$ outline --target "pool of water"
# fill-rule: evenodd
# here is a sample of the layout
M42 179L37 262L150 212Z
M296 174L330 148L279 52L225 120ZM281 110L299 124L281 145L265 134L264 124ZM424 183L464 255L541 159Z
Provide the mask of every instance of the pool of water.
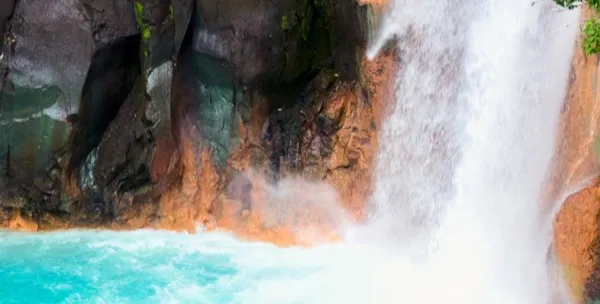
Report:
M142 230L131 232L88 231L69 231L46 233L34 233L0 232L0 302L5 304L24 303L215 303L223 304L236 303L266 304L271 303L373 303L379 295L369 292L369 272L374 275L371 249L362 246L326 245L310 249L302 248L279 248L269 244L241 241L226 233L206 233L190 234Z

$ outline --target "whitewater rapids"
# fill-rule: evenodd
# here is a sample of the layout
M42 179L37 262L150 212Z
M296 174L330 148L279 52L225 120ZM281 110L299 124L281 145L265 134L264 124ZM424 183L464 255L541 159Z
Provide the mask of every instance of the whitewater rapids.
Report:
M0 296L2 303L98 303L333 304L337 303L412 304L544 304L569 302L551 248L551 215L543 204L559 204L560 200L542 201L543 191L551 171L560 110L563 105L574 42L577 34L579 11L561 12L549 1L499 0L396 0L368 56L374 56L392 36L398 38L401 60L393 109L383 125L371 215L365 227L350 227L344 243L306 249L296 248L282 249L271 245L240 241L225 233L182 234L152 231L120 232L76 231L30 234L7 232L0 235Z

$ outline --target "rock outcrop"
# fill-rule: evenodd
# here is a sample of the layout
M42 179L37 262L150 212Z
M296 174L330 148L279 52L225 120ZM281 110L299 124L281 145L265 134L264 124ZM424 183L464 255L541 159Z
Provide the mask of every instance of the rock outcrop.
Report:
M0 31L3 35L0 58L0 215L0 224L33 221L41 230L62 227L104 227L116 229L147 227L193 230L197 224L232 229L246 235L286 244L298 242L297 231L289 221L308 227L330 229L331 212L349 213L351 219L360 219L370 188L370 171L377 145L377 132L383 112L383 101L397 64L393 50L386 50L373 62L364 59L366 45L381 9L351 1L283 0L276 5L260 0L243 1L143 0L124 1L52 0L17 0L0 3ZM323 203L343 206L335 210L309 198L321 213L294 208L295 212L273 221L267 219L273 211L264 201L281 200L279 187L298 176L335 186L332 192L318 185L306 185L306 190L323 192ZM298 194L291 194L284 200L297 200Z
M394 49L385 49L373 61L365 60L365 49L386 1L281 0L276 3L260 0L4 0L0 2L0 200L0 227L31 231L76 227L131 229L146 227L193 231L199 223L209 229L224 228L253 239L267 240L281 245L306 244L337 239L336 231L348 221L362 220L371 187L371 172L378 143L377 137L398 63ZM573 63L570 94L564 110L557 160L561 162L548 193L551 198L576 188L577 192L567 198L555 221L555 246L571 288L579 300L600 300L600 184L593 179L599 168L596 138L600 129L600 100L597 93L598 57L585 57L579 45ZM581 181L591 181L591 186L580 191Z
M585 56L579 40L572 61L570 88L562 115L562 122L558 141L554 179L552 183L551 196L559 200L566 199L560 195L568 196L557 215L554 224L554 246L562 266L563 274L571 289L574 298L580 303L590 303L600 299L600 230L598 225L600 218L600 184L597 178L600 167L597 139L600 132L600 96L597 90L597 80L600 75L598 67L599 63L597 56ZM587 12L581 15L584 19L588 17Z

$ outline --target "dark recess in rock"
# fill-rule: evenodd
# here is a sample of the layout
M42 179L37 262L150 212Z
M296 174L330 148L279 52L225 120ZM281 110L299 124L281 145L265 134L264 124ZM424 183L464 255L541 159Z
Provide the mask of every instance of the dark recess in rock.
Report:
M2 49L4 42L4 36L6 25L6 21L9 20L13 13L14 6L15 2L15 0L4 0L0 1L0 38L2 38L0 41L0 49Z
M189 24L194 10L195 0L171 0L173 8L174 16L173 16L175 24L174 33L174 54L180 53L182 44L185 36L188 30Z
M248 132L255 132L252 144L259 150L251 165L268 169L276 181L282 173L302 172L308 165L315 166L332 152L332 136L338 129L338 119L320 114L326 95L341 83L359 84L359 62L366 43L367 11L353 1L315 0L125 0L18 0L12 20L13 0L0 3L0 35L9 19L7 30L17 39L4 47L7 64L0 63L0 77L10 80L12 75L23 83L31 79L43 83L23 88L10 81L0 83L4 98L0 95L0 107L8 108L12 116L22 108L34 114L56 100L79 101L77 113L57 120L69 134L68 140L53 140L51 148L30 156L25 152L40 141L16 140L16 144L0 142L0 173L5 176L23 175L20 181L34 181L25 187L15 182L9 193L24 198L16 207L34 211L25 215L45 213L68 216L87 224L126 222L147 207L145 216L153 218L165 217L158 212L160 195L181 185L187 170L195 170L184 165L183 153L191 144L194 157L200 158L201 151L208 151L217 172L215 189L226 190L222 183L232 177L231 157L238 147L248 144ZM38 126L10 127L11 138L45 138L53 136L35 133L45 125L38 122ZM250 183L243 180L229 194L250 209ZM191 198L201 197L202 180L186 193ZM34 163L40 171L33 174L24 174L23 163ZM61 18L50 18L45 9L50 7ZM31 106L21 100L34 100L38 103ZM263 135L259 127L266 122ZM41 77L47 70L51 77ZM254 117L257 106L261 113Z
M95 53L83 87L79 113L72 141L72 154L70 162L70 171L75 170L99 143L107 127L114 118L133 87L135 80L139 77L141 68L139 55L139 35L124 38L100 49Z
M83 8L84 17L90 24L92 32L92 37L97 45L97 49L103 46L111 44L125 37L132 36L138 33L133 16L133 0L78 0ZM77 5L73 5L71 9L79 7ZM57 1L55 0L44 0L47 1Z
M150 181L148 168L150 161L152 145L155 141L152 131L152 123L145 118L145 108L150 101L148 96L143 90L143 80L139 77L134 88L121 107L117 116L106 130L99 146L93 174L96 185L104 189L108 187L112 188L110 192L105 194L107 200L115 198L116 194L121 194L144 185Z
M193 85L191 71L188 64L190 60L190 51L192 46L194 30L193 17L189 23L182 41L179 53L177 53L175 60L175 68L173 72L171 110L172 132L179 150L182 150L183 132L188 131L189 119L188 115L194 106L190 89ZM192 5L195 7L195 3Z
M584 295L586 303L592 303L600 298L600 284L597 282L600 282L600 259L597 257L600 257L600 235L596 234L596 235L589 248L588 247L588 251L593 260L593 265L591 273L586 279L584 287L585 294ZM600 223L600 213L596 217L596 223Z

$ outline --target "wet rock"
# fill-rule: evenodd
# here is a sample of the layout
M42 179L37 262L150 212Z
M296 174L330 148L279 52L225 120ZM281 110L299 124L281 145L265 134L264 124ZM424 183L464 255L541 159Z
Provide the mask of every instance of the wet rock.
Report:
M18 212L14 212L14 213L13 217L9 220L8 227L9 229L25 231L30 232L34 232L38 231L39 227L39 225L35 222L30 219L25 218L21 216L22 215Z
M2 37L3 38L0 42L0 48L1 50L4 43L4 35L6 26L6 24L5 26L7 20L12 16L15 2L15 0L9 0L5 1L0 2L0 37Z
M147 93L150 98L145 110L145 118L152 132L155 144L150 165L150 174L153 182L156 183L156 187L160 191L164 190L172 182L172 178L168 177L169 173L174 173L173 168L176 157L176 145L174 136L172 130L171 109L171 105L173 70L173 61L166 61L159 66L152 70L147 80Z
M3 203L9 209L34 211L25 214L47 227L54 225L123 228L159 227L187 231L201 222L251 232L252 237L274 240L280 235L290 245L301 227L310 227L314 221L329 223L320 227L330 229L329 209L313 196L287 208L276 207L276 219L271 218L271 206L259 203L265 188L278 187L292 176L328 182L337 189L345 209L359 214L370 189L370 170L383 101L382 91L389 73L374 77L372 70L394 70L393 54L384 54L385 60L370 64L362 60L372 22L370 8L353 2L283 0L276 5L264 0L239 1L147 0L115 1L68 0L60 1L20 0L6 26L8 38L0 68L6 71L0 98L0 168L5 180L26 203L22 205ZM253 169L271 175L271 185L261 187L243 173ZM310 208L324 210L319 216L311 216Z
M242 201L243 209L251 209L251 192L253 187L252 183L249 178L244 175L239 175L234 177L227 187L226 195L233 200Z
M275 71L262 61L255 51L266 46L258 39L247 39L243 48L236 46L235 38L222 38L236 32L236 22L243 24L259 23L268 29L273 24L271 19L249 20L245 10L232 11L220 10L227 2L214 3L209 8L210 1L198 6L203 17L191 26L191 49L181 57L174 74L174 103L172 109L176 140L183 154L183 175L178 194L163 195L162 212L179 215L166 220L176 226L186 217L195 217L198 223L215 215L220 226L252 230L256 238L263 227L255 224L265 214L254 210L254 204L260 200L255 197L249 202L244 190L256 189L229 177L253 168L266 172L271 183L296 174L311 179L325 179L341 191L345 207L358 215L361 214L370 191L370 168L376 146L375 132L379 123L385 88L391 83L396 55L390 50L374 63L357 62L362 53L356 49L364 42L365 30L351 33L357 40L347 39L356 44L343 50L348 53L340 57L345 64L307 59L311 66L306 69L277 66ZM366 11L352 10L353 16L348 11L346 16L363 25L362 18L366 18ZM270 73L290 73L290 77L279 77L276 82L285 84L274 88ZM275 8L265 8L260 4L254 7L257 14L272 12ZM224 190L227 197L217 197L204 193L208 189L219 192ZM188 208L185 199L196 202L196 212L182 211ZM212 154L212 160L217 166L218 177L212 165L205 162L207 153ZM235 61L236 52L243 53L248 60L241 63ZM270 241L280 232L287 235L286 229L268 232ZM220 18L228 13L234 24L227 23ZM223 159L227 159L227 168L220 168ZM211 177L203 181L197 177L203 174ZM291 37L289 42L294 49L296 44ZM175 209L167 212L166 205ZM249 32L256 29L249 25ZM307 54L297 53L298 58ZM262 78L263 72L270 77ZM222 187L226 180L228 187ZM256 37L261 37L258 29ZM348 25L335 18L341 24Z
M596 299L599 295L597 270L599 263L598 254L600 249L598 245L597 222L599 215L598 186L584 190L569 197L563 206L555 221L554 227L555 231L554 240L556 249L561 262L565 280L571 288L573 296L579 301L586 299Z
M101 47L115 42L124 37L135 35L137 30L131 18L132 13L131 6L125 1L118 2L110 1L55 1L24 0L17 2L9 27L10 43L3 48L8 60L9 73L7 77L16 88L42 88L56 86L62 94L53 101L54 107L47 109L44 113L56 119L65 119L68 114L77 112L79 99L93 55Z
M193 97L195 101L189 115L195 115L195 124L204 139L204 145L209 147L215 162L220 166L224 165L229 155L230 149L232 144L231 140L235 140L234 128L236 123L235 118L235 108L238 104L238 90L235 85L231 76L226 70L222 68L221 62L209 56L194 52L190 52L190 58L191 76L190 80L193 84Z
M146 76L150 74L149 70L157 67L165 62L173 59L180 49L192 15L193 7L193 0L179 0L175 1L163 0L135 0L133 4L135 19L141 35L141 54L143 65L143 71Z
M280 28L281 17L286 10L291 10L294 1L287 0L278 2L278 6L266 1L257 0L247 1L205 1L199 0L195 2L199 14L196 22L198 30L194 37L193 45L196 50L224 60L229 64L230 72L243 85L250 85L260 83L265 79L277 75L284 62L283 34Z
M89 153L87 159L79 172L80 186L86 189L88 197L95 197L98 202L104 204L103 210L110 210L109 215L116 218L127 218L132 215L138 215L135 211L158 198L161 194L172 182L175 177L168 175L173 171L172 162L176 149L171 130L171 121L169 113L170 91L170 61L152 72L160 75L151 74L147 89L142 76L138 77L127 97L119 107L116 115L110 122L96 148Z
M1 53L0 68L2 79L0 86L0 153L5 156L11 154L0 163L4 171L14 172L13 176L1 177L14 186L32 180L36 176L47 174L43 169L54 154L58 153L64 148L78 113L86 80L93 77L88 73L96 54L101 53L125 37L134 36L137 32L132 16L132 7L125 1L55 1L22 0L16 2L13 10L8 15L4 8L12 6L11 1L3 2L0 8L2 22L7 19L4 43ZM32 193L34 197L39 197L39 193Z
M303 75L310 75L322 67L332 64L348 79L355 78L357 74L355 53L358 47L365 44L366 37L364 19L366 8L358 6L351 1L300 1L290 0L280 1L275 5L268 1L256 0L239 2L233 0L219 1L197 1L200 19L197 21L202 29L195 37L194 46L218 58L226 59L235 78L242 85L248 86L270 84L275 85L296 80Z
M585 57L579 40L572 59L570 88L562 111L554 161L556 165L551 174L551 180L546 190L546 204L544 210L554 207L555 201L569 194L557 215L554 222L554 246L561 264L564 278L570 288L573 299L578 303L590 303L600 299L600 199L600 185L597 180L600 162L595 152L594 145L600 133L600 99L597 93L598 57ZM587 16L591 15L591 10L585 8L582 13Z
M247 172L244 176L244 183L249 182L252 186L247 188L252 205L252 209L246 209L243 202L232 197L224 198L217 214L217 222L218 226L231 230L250 239L257 239L272 242L281 246L300 245L306 245L339 240L340 224L349 219L338 202L337 193L325 183L308 181L297 177L283 179L276 185L269 182L258 172ZM230 185L234 187L242 180L234 179Z
M88 155L99 143L106 129L117 114L121 106L131 91L140 72L140 62L136 52L139 48L138 36L131 36L111 45L101 48L94 55L81 95L80 110L78 116L78 122L74 131L70 165L72 170L78 167Z
M94 185L100 188L102 199L107 202L113 202L118 200L119 196L134 191L138 191L144 186L151 184L150 165L155 142L151 121L145 119L145 111L150 100L143 90L142 82L139 78L133 89L106 130L98 146L93 168L93 177Z

